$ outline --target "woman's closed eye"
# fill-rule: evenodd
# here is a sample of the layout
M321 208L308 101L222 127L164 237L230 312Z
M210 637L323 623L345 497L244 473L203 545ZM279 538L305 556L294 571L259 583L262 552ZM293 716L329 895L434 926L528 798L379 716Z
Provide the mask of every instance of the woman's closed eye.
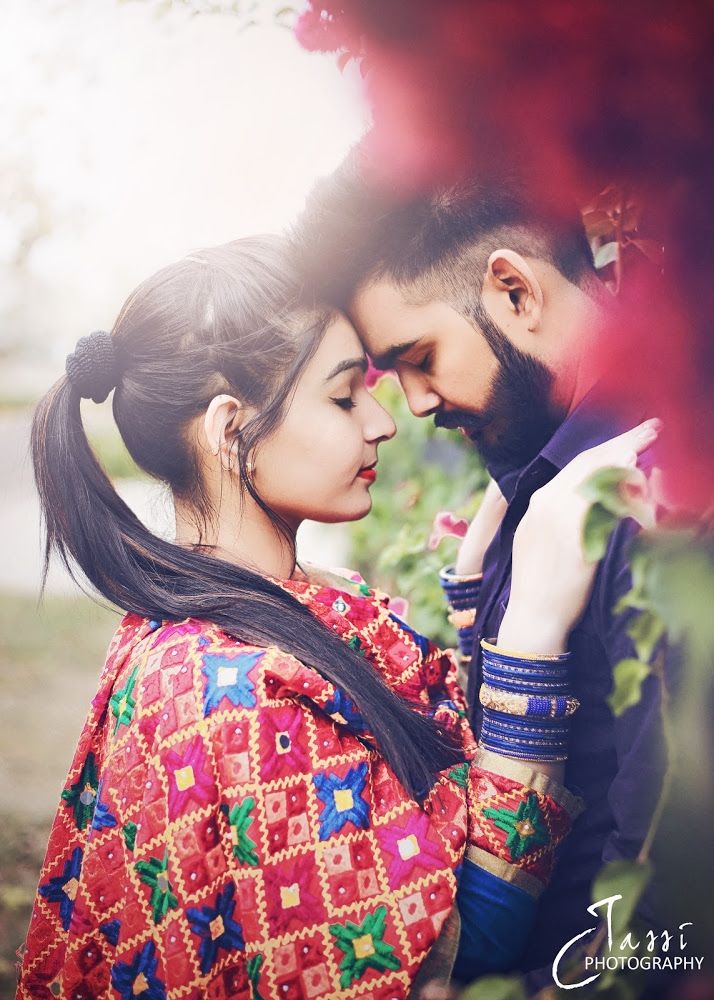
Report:
M341 408L345 410L349 410L355 407L356 405L355 401L353 400L352 396L346 396L344 397L330 397L333 402Z

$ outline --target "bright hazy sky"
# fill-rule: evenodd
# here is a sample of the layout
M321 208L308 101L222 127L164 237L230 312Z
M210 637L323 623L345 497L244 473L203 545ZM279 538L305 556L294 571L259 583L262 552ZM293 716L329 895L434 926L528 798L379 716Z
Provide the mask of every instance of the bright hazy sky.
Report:
M278 229L293 219L314 179L332 169L365 128L365 111L355 74L340 75L333 57L302 52L288 29L276 25L269 11L281 4L262 3L261 25L240 30L242 21L229 15L188 16L179 3L162 15L159 0L2 0L0 51L0 348L19 344L24 354L55 364L82 334L110 326L124 297L138 281L163 264L198 246L221 242L247 233ZM37 212L49 223L49 233L33 244L21 268L15 265L19 235L33 224Z

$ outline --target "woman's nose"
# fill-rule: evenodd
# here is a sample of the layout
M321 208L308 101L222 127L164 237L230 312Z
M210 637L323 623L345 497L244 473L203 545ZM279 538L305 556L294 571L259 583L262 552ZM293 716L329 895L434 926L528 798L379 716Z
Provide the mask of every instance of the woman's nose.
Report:
M365 427L365 440L372 441L389 440L395 436L397 429L393 419L387 410L372 397L370 397L370 403L371 411Z

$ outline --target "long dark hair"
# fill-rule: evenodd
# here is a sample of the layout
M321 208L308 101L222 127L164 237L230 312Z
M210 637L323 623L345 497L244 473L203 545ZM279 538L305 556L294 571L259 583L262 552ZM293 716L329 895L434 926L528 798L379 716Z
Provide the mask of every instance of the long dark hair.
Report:
M152 619L180 621L188 617L209 620L240 640L263 646L275 645L314 667L355 701L389 765L412 797L421 798L433 783L435 773L461 758L451 739L430 719L391 690L369 663L320 623L297 599L261 575L216 557L201 547L185 548L152 534L117 494L87 440L81 416L79 388L64 375L38 405L33 424L31 449L46 531L45 576L53 550L76 578L78 569L105 598L121 608ZM170 487L175 497L188 501L200 524L212 514L202 483L195 446L186 434L187 422L201 413L215 394L227 392L256 407L259 413L240 430L237 460L241 481L281 531L283 527L254 490L245 456L278 425L301 372L319 344L332 314L301 305L298 283L280 239L256 236L207 250L169 266L139 286L124 305L111 334L123 370L113 396L113 414L128 452L141 468Z

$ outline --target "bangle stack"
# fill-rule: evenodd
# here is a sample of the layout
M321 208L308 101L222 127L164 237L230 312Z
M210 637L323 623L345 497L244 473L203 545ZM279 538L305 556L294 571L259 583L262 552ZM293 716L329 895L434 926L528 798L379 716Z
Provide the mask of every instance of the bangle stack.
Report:
M566 760L570 718L580 705L569 692L569 653L543 656L527 655L505 652L483 639L482 644L483 682L479 695L483 710L480 744L482 748L503 755L522 759L555 762Z
M440 582L448 603L448 619L457 631L459 648L462 661L470 661L473 644L474 625L476 618L476 610L483 574L461 575L456 574L453 566L445 566L439 573Z

